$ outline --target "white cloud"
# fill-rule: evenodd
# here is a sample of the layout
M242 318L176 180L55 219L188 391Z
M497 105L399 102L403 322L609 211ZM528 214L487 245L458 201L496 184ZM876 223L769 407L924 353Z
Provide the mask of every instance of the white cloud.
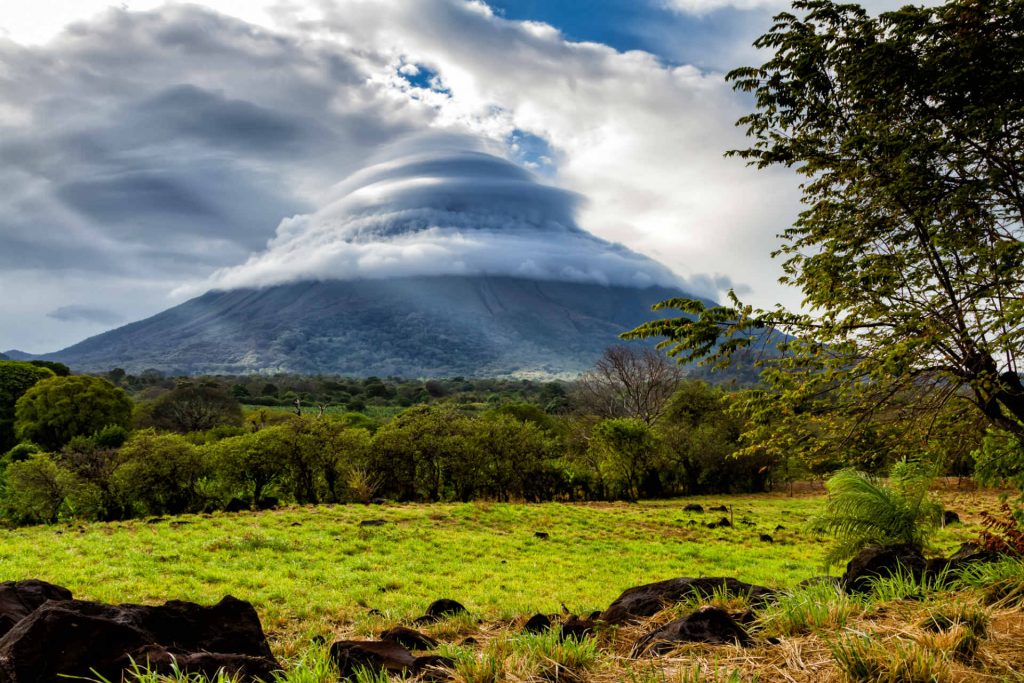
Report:
M313 214L292 217L282 222L268 248L239 266L222 269L205 282L188 286L181 294L198 294L210 288L225 289L265 286L310 279L351 279L438 275L493 275L632 286L686 286L680 279L661 265L626 248L597 239L580 228L574 220L580 197L544 184L514 164L480 150L473 139L448 136L418 136L397 147L398 154L360 171L334 189L332 202ZM702 294L717 293L711 279L698 282Z

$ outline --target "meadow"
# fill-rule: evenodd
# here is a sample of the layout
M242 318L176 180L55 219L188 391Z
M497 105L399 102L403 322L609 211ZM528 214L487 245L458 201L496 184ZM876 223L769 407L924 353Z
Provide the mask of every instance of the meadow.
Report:
M314 636L367 635L384 625L414 619L432 600L446 596L463 602L475 617L498 622L537 612L556 613L562 605L580 614L604 608L627 587L679 576L731 576L753 583L784 588L821 573L826 540L808 531L806 522L820 510L825 498L819 493L790 496L778 493L634 503L578 504L404 504L289 507L265 512L219 513L105 523L26 527L0 531L0 580L38 578L71 588L76 597L109 602L158 603L172 598L212 604L227 593L254 603L277 650L286 656L296 652ZM934 552L945 553L977 534L977 511L996 507L994 493L944 493L948 507L958 510L966 523L940 530ZM734 527L709 529L704 524L731 516ZM705 506L705 513L684 512L683 506L695 502ZM730 506L730 513L707 511L720 503ZM368 520L385 520L382 526L359 526ZM770 534L775 542L760 541L760 534Z

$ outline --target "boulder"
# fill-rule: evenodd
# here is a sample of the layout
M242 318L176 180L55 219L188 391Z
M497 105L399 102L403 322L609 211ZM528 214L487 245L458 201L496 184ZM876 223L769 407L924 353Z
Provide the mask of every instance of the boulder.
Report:
M153 672L163 675L172 676L175 668L184 674L200 675L211 681L217 680L218 672L224 672L241 680L266 682L273 681L275 672L279 672L281 668L275 660L245 655L202 652L189 652L165 648L159 645L151 645L126 655L116 662L116 666L123 670L130 670L135 665L144 666Z
M540 531L534 532L534 537L538 539L545 540L549 539L550 535L548 532Z
M715 592L724 590L729 596L747 596L754 604L767 602L777 593L773 589L746 583L733 578L717 577L688 578L682 577L628 589L619 596L601 615L600 619L608 623L617 624L652 616L666 607L695 595L702 598L711 597Z
M631 656L635 657L665 654L673 649L680 643L695 642L713 644L736 644L744 646L749 645L751 640L745 629L723 610L716 607L703 607L683 618L669 623L642 636L634 644Z
M595 627L595 623L590 619L583 619L576 616L572 615L561 625L559 637L563 641L569 638L577 640L581 640L593 634Z
M61 601L72 600L72 593L65 588L39 580L30 579L22 581L9 581L0 583L0 637L7 633L16 624L35 610L49 600Z
M727 512L728 510L727 506L723 505L719 505L717 506L709 507L708 510L714 512Z
M258 672L278 670L256 613L250 604L228 596L211 608L176 600L161 606L125 605L116 606L76 600L48 601L19 622L0 641L0 683L57 683L67 676L93 676L91 669L110 680L120 680L130 657L145 659L147 653L158 662L167 663L172 656L181 663L202 667L214 661L208 655L222 655L222 666L240 666L227 669L247 681Z
M546 615L538 613L532 616L524 625L522 629L523 633L532 633L537 634L542 633L550 629L552 624L551 619Z
M964 542L948 559L960 565L965 565L978 562L994 562L999 560L1002 556L999 552L987 549L977 543L969 542Z
M424 615L416 619L414 623L421 624L432 623L461 614L468 614L468 610L461 604L455 600L447 599L439 599L429 605Z
M397 643L410 650L432 650L438 646L438 641L425 634L410 628L400 626L396 626L381 633L379 639Z
M364 668L376 674L383 673L403 675L414 670L416 659L406 647L391 641L382 640L378 641L337 641L330 646L330 656L338 668L341 679L351 679L359 668Z
M759 541L767 543L773 543L774 541L773 537L768 534L763 533L759 535Z
M704 509L702 505L693 503L687 505L682 509L687 512L703 513Z
M961 524L961 520L958 514L954 511L948 510L943 511L943 526L947 526L955 524Z
M722 528L728 528L732 527L732 525L728 518L722 516L717 523L717 527Z
M849 561L842 579L845 590L852 593L861 593L870 591L872 582L878 579L891 577L900 572L909 573L916 578L920 578L925 571L926 561L919 548L908 544L899 544L884 546L873 546L864 549Z
M377 527L386 525L388 521L381 519L371 519L367 520L363 520L359 522L359 527Z

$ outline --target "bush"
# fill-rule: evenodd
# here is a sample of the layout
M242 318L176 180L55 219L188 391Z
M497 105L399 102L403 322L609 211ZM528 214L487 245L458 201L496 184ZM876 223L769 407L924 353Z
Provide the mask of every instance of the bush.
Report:
M825 485L830 495L824 512L814 523L815 528L834 536L835 542L825 561L830 565L851 557L864 548L873 545L907 544L922 548L941 520L942 506L931 499L927 491L933 478L916 466L904 464L894 468L891 487L885 486L863 473L850 470L843 470L834 475Z
M130 427L132 412L132 404L123 390L102 379L89 376L68 376L43 379L29 389L16 403L16 433L19 438L37 443L49 451L58 450L76 436L89 436L108 426Z
M40 453L31 455L28 460L13 462L7 467L5 472L6 484L5 506L7 516L18 523L53 523L57 521L64 501L64 489L61 471L48 455Z
M273 426L253 433L227 438L202 448L202 452L206 456L225 499L237 496L244 498L259 506L270 493L270 489L281 481L287 474L289 441L285 426Z
M138 515L160 515L199 511L206 502L200 492L200 482L209 472L197 447L181 436L173 434L159 434L152 430L143 430L132 436L119 453L119 461L111 476L113 489L126 510Z

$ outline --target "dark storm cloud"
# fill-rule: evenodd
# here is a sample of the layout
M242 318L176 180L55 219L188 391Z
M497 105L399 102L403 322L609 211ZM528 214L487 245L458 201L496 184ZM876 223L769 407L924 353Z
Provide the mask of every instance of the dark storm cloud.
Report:
M265 243L282 217L311 209L313 194L351 170L377 145L422 124L417 115L385 102L389 115L381 116L380 92L369 85L359 58L259 30L246 23L194 7L177 5L146 13L111 11L92 21L76 24L48 46L28 48L0 40L0 166L5 195L0 201L0 261L26 267L156 273L178 277L203 276L210 267L233 264Z

